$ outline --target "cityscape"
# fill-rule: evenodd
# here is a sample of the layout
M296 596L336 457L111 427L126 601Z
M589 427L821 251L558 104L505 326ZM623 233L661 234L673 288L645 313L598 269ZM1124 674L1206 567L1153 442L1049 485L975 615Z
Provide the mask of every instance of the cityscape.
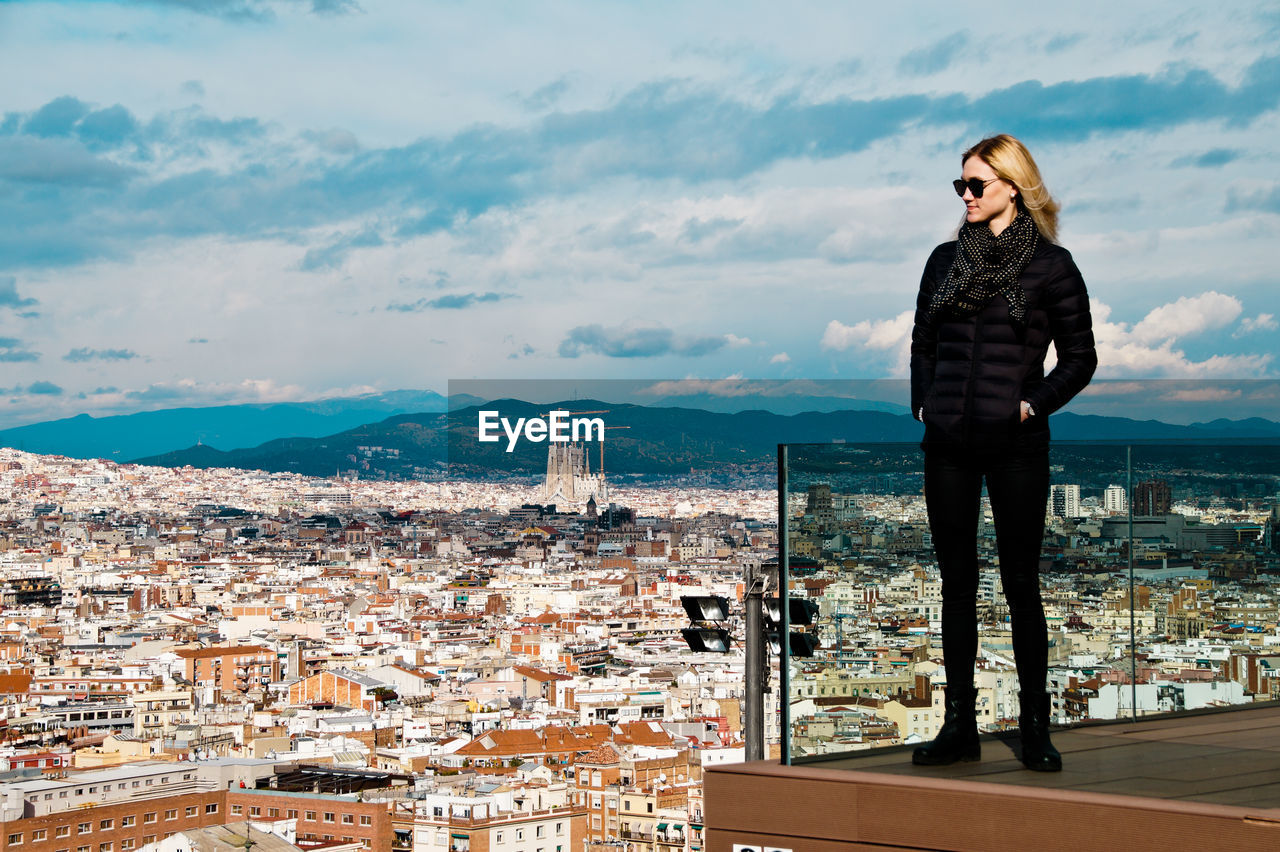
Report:
M1086 3L1072 16L1051 5L899 3L451 3L387 0L0 0L0 521L0 852L794 852L1273 848L1280 814L1280 288L1274 287L1280 192L1276 175L1280 18L1274 0L1234 3L1229 14L1189 0ZM944 409L964 418L987 412L1050 444L1051 483L1038 569L1048 628L1048 696L1019 683L989 504L980 504L976 730L943 663L941 579L924 500L922 443ZM981 303L971 329L937 338L963 398L945 392L922 317ZM917 766L912 753L943 734L948 688L965 735L959 761Z
M513 482L328 479L233 469L164 468L0 450L0 560L4 605L3 673L4 849L142 850L199 832L268 848L275 838L305 849L481 850L614 848L694 852L705 849L702 771L746 759L745 566L778 566L778 491L769 489L612 485L586 470L586 453L552 445L544 478ZM1276 476L1251 470L1266 465L1267 447L1192 447L1134 447L1146 460L1130 491L1096 460L1118 448L1057 448L1041 569L1049 624L1053 714L1061 725L1280 699L1280 565ZM931 552L915 451L900 445L790 445L786 472L787 596L816 602L813 656L788 656L785 699L772 687L763 695L765 757L801 760L929 740L941 724L940 582ZM984 524L978 719L986 732L1016 726L1018 689L987 514ZM731 602L729 653L693 653L685 643L683 597L720 596Z

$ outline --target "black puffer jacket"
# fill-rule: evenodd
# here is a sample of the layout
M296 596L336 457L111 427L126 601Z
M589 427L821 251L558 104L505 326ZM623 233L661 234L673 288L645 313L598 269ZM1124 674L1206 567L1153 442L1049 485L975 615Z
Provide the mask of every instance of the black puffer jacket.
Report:
M1006 299L998 295L974 316L928 318L927 311L934 288L944 280L958 249L955 241L937 246L926 264L917 301L911 349L911 411L926 424L923 446L949 446L980 450L996 450L1044 447L1049 443L1048 416L1064 405L1090 381L1097 363L1088 298L1083 279L1068 251L1041 238L1019 280L1026 294L1026 327L1018 327L1011 320ZM1057 364L1047 377L1044 373L1044 361L1050 340L1057 350ZM1021 400L1029 401L1036 414L1021 423Z

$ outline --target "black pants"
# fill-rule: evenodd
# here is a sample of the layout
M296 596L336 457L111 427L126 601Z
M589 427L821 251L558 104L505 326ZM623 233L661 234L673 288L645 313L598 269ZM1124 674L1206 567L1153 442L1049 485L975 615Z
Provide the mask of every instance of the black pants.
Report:
M1040 591L1038 570L1049 484L1048 449L1002 453L976 453L927 448L925 454L925 491L930 528L942 579L942 633L945 669L949 686L971 687L977 648L976 602L979 576L977 539L982 483L985 476L995 528L1001 578L1012 621L1012 641L1020 686L1024 690L1044 690L1047 677L1047 631Z

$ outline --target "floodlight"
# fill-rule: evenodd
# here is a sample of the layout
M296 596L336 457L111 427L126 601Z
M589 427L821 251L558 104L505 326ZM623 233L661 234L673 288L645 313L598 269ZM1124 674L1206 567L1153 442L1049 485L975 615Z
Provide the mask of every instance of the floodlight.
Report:
M727 620L729 616L729 604L727 598L720 596L681 596L681 603L692 622L718 622Z
M795 626L802 626L814 624L819 608L818 604L811 599L806 598L788 597L788 606L789 624ZM781 605L778 596L764 599L766 617L770 623L776 625L781 623Z
M681 628L681 633L692 652L728 653L730 644L730 635L728 630L721 628L694 628Z
M799 632L789 632L789 656L794 657L813 657L819 644L818 638L815 634ZM780 654L780 640L778 631L769 631L768 638L771 651L775 654Z
M818 635L812 633L790 632L789 637L790 656L795 657L813 657L819 645Z

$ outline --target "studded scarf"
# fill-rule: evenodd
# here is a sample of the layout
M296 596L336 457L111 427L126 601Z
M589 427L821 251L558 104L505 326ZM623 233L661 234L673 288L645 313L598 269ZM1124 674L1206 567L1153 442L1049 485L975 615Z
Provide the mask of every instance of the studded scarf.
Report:
M1034 253L1039 237L1037 228L1029 215L1020 212L998 236L994 235L986 223L972 224L966 222L960 227L956 256L944 280L933 293L928 312L930 320L945 315L967 316L977 313L996 295L1003 295L1008 302L1010 316L1016 326L1026 326L1025 294L1019 283L1019 277Z

